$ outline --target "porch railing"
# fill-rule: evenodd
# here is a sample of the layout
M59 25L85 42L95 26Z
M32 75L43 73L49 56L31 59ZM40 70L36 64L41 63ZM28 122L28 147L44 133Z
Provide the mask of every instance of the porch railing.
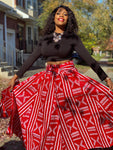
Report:
M0 63L3 62L7 61L6 60L6 50L5 41L3 41L3 45L0 44Z
M24 58L23 55L24 57L23 53L24 55L24 50L20 50L16 48L16 64L18 64L22 65L23 63Z
M6 43L4 40L3 45L0 45L0 64L1 66L2 62L8 62L6 63L10 66L12 66L12 71L14 74L14 69L18 64L21 65L23 64L23 50L15 49L17 48L12 49L12 46L9 44L7 44L8 50L6 55ZM15 57L15 61L14 59Z

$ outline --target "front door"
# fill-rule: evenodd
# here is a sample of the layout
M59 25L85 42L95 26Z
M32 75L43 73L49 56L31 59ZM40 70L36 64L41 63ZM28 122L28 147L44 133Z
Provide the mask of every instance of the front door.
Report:
M0 26L0 61L4 61L4 53L3 40L3 26Z
M16 63L16 58L15 45L15 32L12 32L8 31L7 34L7 61L9 65L14 65L15 67Z
M31 26L28 26L27 29L27 53L31 53L33 48L32 34L32 30Z

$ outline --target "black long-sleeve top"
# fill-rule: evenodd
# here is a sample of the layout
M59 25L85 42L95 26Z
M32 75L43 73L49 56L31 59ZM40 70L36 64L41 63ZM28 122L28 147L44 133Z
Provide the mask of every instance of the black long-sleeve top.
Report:
M22 77L23 75L32 65L40 56L44 56L42 57L45 58L46 62L51 61L55 61L68 60L66 59L70 60L72 59L72 55L73 51L76 51L83 60L95 71L101 80L106 80L104 79L108 76L106 74L96 61L93 59L87 50L84 46L80 38L77 34L73 33L68 33L64 32L62 39L57 42L54 42L53 38L53 34L50 34L43 37L39 42L37 47L29 57L24 63L18 72L16 73L18 77Z

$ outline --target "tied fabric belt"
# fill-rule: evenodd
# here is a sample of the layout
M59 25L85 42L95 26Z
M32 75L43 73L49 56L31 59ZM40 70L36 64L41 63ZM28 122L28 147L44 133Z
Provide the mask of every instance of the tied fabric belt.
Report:
M74 72L71 70L74 66L74 65L73 61L69 61L67 62L66 62L62 64L51 65L47 65L46 70L48 72L52 72L53 75L60 74L61 71L64 70L69 70L69 72Z

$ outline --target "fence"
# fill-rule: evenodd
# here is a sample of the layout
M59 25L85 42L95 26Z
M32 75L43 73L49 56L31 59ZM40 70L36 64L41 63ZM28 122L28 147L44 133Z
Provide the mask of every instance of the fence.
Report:
M7 53L6 50L6 43L4 40L3 45L0 45L0 65L2 65L2 63L5 64L2 62L8 62L6 63L10 66L12 66L12 72L14 72L14 66L15 68L18 64L21 65L23 64L23 50L15 49L17 48L11 48L13 47L9 44L7 44Z
M23 58L24 60L23 55L24 51L22 50L16 49L16 63L20 65L24 64L23 63Z

